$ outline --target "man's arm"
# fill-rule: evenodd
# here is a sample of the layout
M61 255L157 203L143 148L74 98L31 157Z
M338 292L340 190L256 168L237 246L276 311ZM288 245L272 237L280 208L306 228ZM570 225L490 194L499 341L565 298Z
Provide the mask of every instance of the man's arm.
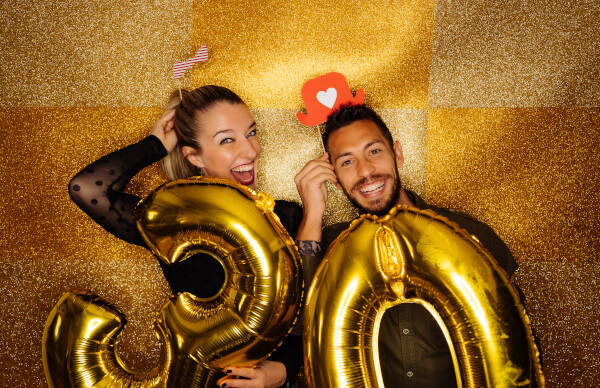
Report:
M327 191L326 182L329 181L339 187L333 166L329 163L328 154L325 153L319 158L309 161L299 173L295 176L295 182L302 201L303 209L303 217L296 236L296 244L302 258L303 270L303 275L306 289L309 286L317 267L322 259L323 251L321 244L322 237L323 215L326 209L327 195Z
M327 191L326 182L329 181L339 187L333 166L328 162L328 154L325 153L319 158L309 161L299 173L295 176L295 182L302 201L303 209L303 217L296 236L296 240L301 241L309 241L320 242L322 235L322 219L326 208L327 196Z

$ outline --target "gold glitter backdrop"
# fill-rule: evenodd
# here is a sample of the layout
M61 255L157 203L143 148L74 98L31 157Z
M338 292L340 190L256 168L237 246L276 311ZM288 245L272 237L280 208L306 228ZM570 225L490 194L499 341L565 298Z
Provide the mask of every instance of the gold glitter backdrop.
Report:
M404 184L438 205L456 208L490 224L509 245L520 266L514 279L523 290L532 324L541 340L548 387L588 387L600 382L600 301L600 232L598 181L600 174L600 37L600 4L596 1L468 1L464 0L354 1L192 1L74 2L5 0L0 5L2 54L0 58L0 142L1 146L0 227L0 382L3 387L45 387L41 356L41 333L47 314L64 291L77 288L90 290L113 302L129 319L118 352L132 368L147 369L158 359L160 347L151 329L154 316L170 293L156 261L146 250L123 243L95 224L69 200L66 188L70 177L90 161L146 136L168 93L178 85L171 75L172 63L189 58L203 42L209 47L209 62L198 65L182 79L181 85L219 84L233 88L247 101L257 119L263 148L259 185L277 198L298 200L292 177L305 162L320 152L315 129L305 128L295 120L295 112L303 107L299 89L307 79L333 70L345 73L353 89L365 88L368 103L377 108L403 146L407 161L401 172ZM156 165L137 176L127 190L143 196L164 181ZM327 223L352 217L353 211L340 193L332 188Z

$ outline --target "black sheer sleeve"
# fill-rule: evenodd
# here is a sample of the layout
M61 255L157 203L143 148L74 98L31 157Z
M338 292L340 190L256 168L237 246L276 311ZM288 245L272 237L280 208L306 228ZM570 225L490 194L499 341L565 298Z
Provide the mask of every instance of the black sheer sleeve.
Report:
M68 189L71 199L87 214L110 233L130 243L142 246L146 246L140 234L135 225L133 210L139 200L136 196L122 192L132 177L145 167L166 156L167 152L160 140L156 136L151 135L139 142L112 153L103 157L84 168L71 179Z

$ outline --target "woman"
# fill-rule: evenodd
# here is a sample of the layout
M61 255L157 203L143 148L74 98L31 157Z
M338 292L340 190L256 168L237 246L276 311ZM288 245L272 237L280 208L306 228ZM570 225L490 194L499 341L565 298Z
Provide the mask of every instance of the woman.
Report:
M181 101L178 93L174 93L167 108L159 120L154 124L151 135L139 142L105 156L81 170L69 183L69 193L73 201L94 220L112 234L130 243L147 247L135 225L133 210L140 198L122 191L135 174L145 167L163 158L161 164L169 179L176 179L199 175L229 179L255 189L258 160L261 148L256 135L256 124L249 110L240 97L227 88L209 85L190 91L183 91ZM256 369L242 368L229 368L221 387L279 387L294 377L300 363L301 353L300 338L290 335L283 346L268 360L260 364ZM173 293L188 292L201 297L213 295L220 289L224 280L223 268L214 260L195 260L191 258L182 262L168 265L159 260L160 265ZM275 211L291 236L295 236L301 217L301 211L298 205L290 202L276 201ZM236 375L245 379L234 379Z

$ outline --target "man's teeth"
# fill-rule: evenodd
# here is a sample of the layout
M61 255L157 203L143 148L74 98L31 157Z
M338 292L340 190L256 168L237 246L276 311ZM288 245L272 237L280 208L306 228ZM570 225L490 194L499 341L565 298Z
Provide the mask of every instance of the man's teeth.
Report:
M384 185L383 181L379 183L375 183L365 186L363 186L360 190L361 193L367 193L375 191L381 189Z
M253 169L253 165L251 164L247 164L249 165L244 165L233 168L231 171L236 172L245 172L250 171Z

